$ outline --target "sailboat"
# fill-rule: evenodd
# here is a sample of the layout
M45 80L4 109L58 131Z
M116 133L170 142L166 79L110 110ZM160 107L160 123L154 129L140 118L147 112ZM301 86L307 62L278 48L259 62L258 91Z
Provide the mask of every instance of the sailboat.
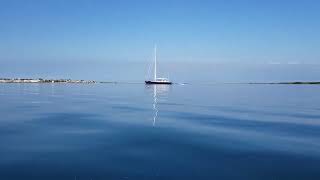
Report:
M173 83L167 78L165 78L157 77L157 48L155 45L154 52L154 76L153 80L146 80L145 83L148 84L167 84L169 85Z

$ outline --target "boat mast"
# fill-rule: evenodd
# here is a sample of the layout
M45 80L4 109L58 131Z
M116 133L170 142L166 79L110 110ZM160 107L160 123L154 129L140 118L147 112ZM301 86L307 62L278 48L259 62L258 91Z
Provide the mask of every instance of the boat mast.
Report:
M154 81L156 81L157 77L157 47L155 44L154 51L154 62L155 60L154 65Z

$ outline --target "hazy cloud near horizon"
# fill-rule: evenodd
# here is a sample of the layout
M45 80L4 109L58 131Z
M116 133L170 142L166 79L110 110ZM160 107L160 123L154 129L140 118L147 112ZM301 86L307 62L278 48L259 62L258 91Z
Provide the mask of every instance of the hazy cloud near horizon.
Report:
M237 63L200 63L169 62L159 64L159 74L165 76L170 76L171 79L176 82L202 83L227 82L270 82L293 81L319 81L320 68L320 64L251 64L247 63L243 64ZM148 68L151 62L103 62L93 62L89 64L85 62L75 63L55 63L49 62L35 63L27 65L24 63L5 64L2 62L0 63L1 77L8 77L51 78L66 78L92 80L111 81L136 82L143 82L148 77Z

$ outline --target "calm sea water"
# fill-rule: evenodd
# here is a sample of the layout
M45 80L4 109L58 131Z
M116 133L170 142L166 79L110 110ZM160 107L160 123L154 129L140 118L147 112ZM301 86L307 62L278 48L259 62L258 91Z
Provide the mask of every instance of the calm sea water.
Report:
M201 85L146 86L141 84L0 84L0 180L71 180L148 179L260 179L282 179L320 179L320 86L304 85L233 85L229 84Z

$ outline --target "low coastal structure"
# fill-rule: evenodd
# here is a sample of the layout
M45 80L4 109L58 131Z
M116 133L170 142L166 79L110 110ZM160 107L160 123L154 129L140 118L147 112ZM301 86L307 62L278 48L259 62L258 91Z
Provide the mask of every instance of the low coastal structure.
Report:
M80 80L62 79L41 79L43 78L35 79L17 78L12 79L8 78L0 78L0 83L88 83L96 83L96 81L88 80L90 81L84 80Z

